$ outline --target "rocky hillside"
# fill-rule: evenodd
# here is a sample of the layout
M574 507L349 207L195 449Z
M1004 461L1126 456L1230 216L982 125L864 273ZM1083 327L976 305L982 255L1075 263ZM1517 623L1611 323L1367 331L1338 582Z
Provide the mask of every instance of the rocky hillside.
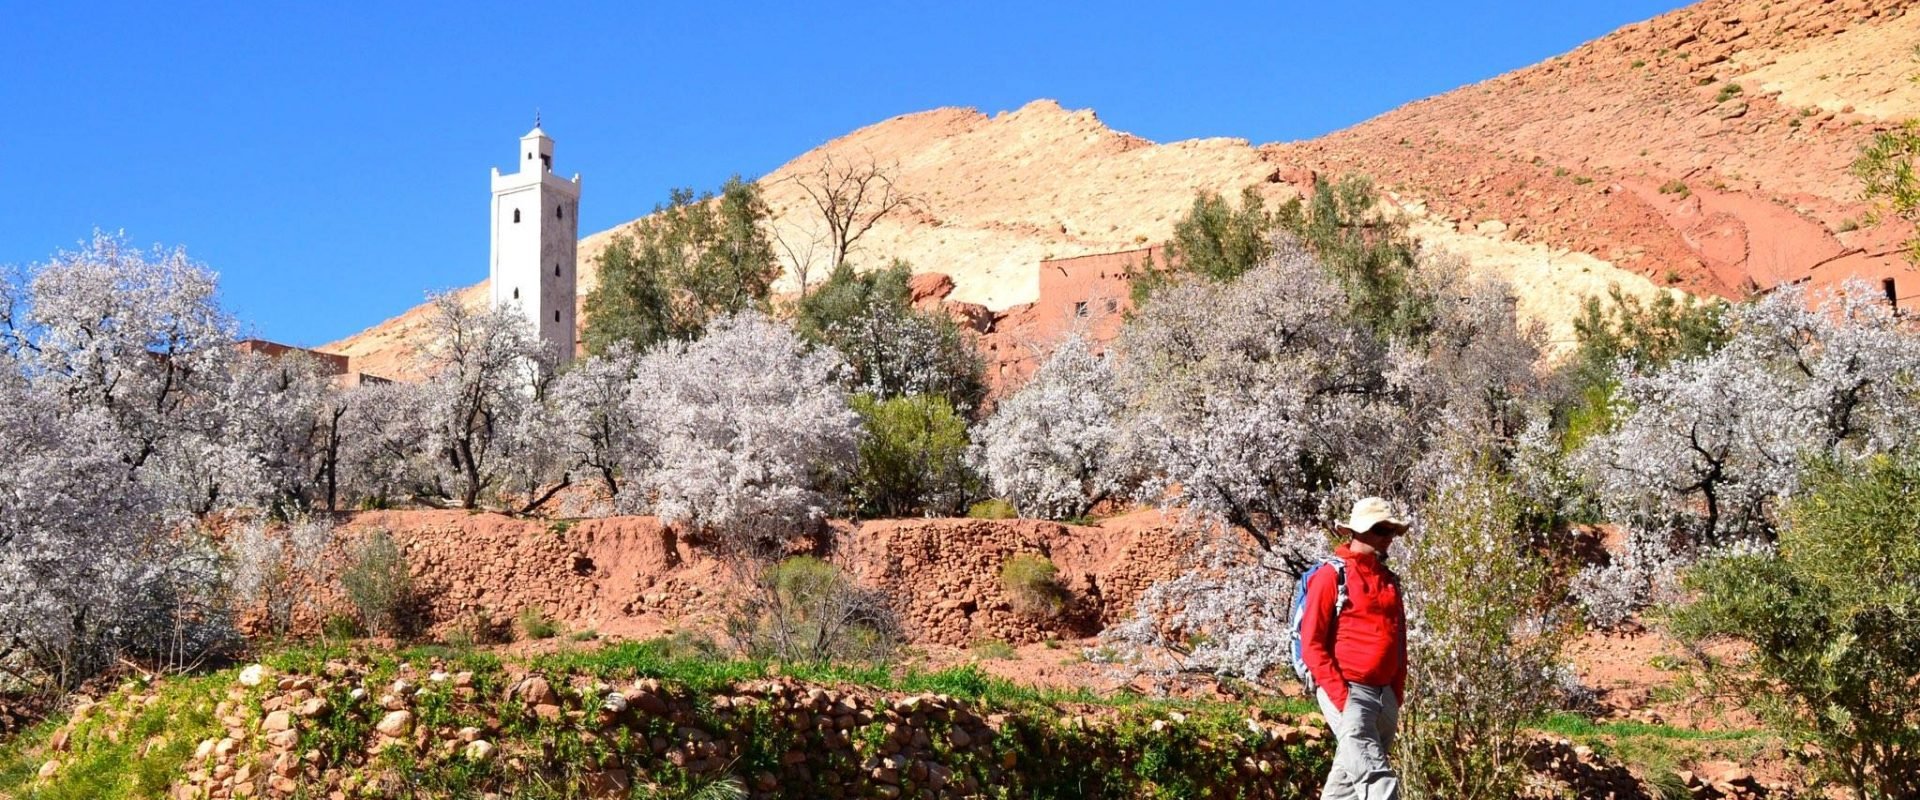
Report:
M816 148L761 179L783 235L802 239L811 227L793 180L829 156L893 165L900 187L921 200L915 211L884 220L861 244L860 257L871 264L904 257L919 271L950 274L956 289L949 299L998 310L1037 300L1039 259L1129 249L1164 240L1197 189L1233 193L1252 185L1275 200L1294 195L1316 175L1360 172L1373 176L1410 215L1423 242L1508 277L1520 289L1522 310L1565 340L1567 315L1578 298L1617 283L1641 295L1667 285L1701 294L1738 296L1815 274L1902 278L1900 295L1920 294L1920 276L1906 272L1895 251L1906 230L1862 224L1865 208L1845 167L1872 133L1920 113L1919 17L1897 0L1709 0L1604 36L1561 57L1413 104L1317 140L1259 146L1224 138L1158 144L1108 128L1089 110L1069 111L1048 100L992 116L970 109L940 109L888 119ZM360 372L407 375L425 312L418 308L322 349L350 355ZM583 295L597 274L593 260L616 229L586 237L580 250ZM476 286L464 295L476 303L485 293Z

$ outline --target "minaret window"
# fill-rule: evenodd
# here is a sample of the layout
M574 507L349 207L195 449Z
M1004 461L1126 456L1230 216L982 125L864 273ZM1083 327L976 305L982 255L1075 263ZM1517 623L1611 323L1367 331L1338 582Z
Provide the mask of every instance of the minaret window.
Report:
M513 289L512 296L515 300L519 299L519 291L517 287Z
M556 219L559 219L563 218L563 207L556 206Z
M518 224L521 220L521 215L519 209L514 209L513 216L513 222Z
M551 156L546 154L542 154L541 159L544 169L551 172Z
M560 311L556 309L553 313L553 321L557 323L560 321Z
M554 274L557 278L561 275L561 270L560 265L556 263L554 270Z

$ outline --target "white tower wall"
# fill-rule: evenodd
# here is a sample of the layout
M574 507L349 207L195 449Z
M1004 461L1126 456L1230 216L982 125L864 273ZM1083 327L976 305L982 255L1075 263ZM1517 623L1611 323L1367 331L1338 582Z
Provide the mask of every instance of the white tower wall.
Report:
M538 126L521 138L517 172L503 175L497 168L492 170L490 289L493 304L518 308L533 330L558 353L562 363L572 360L577 342L576 328L578 212L581 184L577 173L569 181L552 173L553 142Z

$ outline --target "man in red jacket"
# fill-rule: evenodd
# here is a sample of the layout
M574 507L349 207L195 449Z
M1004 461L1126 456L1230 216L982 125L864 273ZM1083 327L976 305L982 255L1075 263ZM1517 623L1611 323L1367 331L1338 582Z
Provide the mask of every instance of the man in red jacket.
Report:
M1349 520L1336 526L1351 539L1334 551L1345 564L1346 604L1336 610L1339 577L1334 569L1321 569L1309 579L1301 633L1303 658L1317 685L1317 700L1337 743L1333 765L1323 789L1322 800L1397 800L1400 783L1387 758L1395 734L1399 708L1405 697L1406 658L1406 624L1398 577L1385 565L1385 556L1393 538L1406 530L1406 521L1395 517L1387 501L1373 496L1355 504Z

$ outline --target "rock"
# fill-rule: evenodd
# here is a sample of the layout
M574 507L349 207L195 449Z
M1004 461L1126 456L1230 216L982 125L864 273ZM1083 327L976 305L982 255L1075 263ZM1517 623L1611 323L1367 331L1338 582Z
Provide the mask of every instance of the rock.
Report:
M1740 118L1748 112L1748 105L1744 100L1733 99L1720 104L1716 109L1716 116L1722 120Z
M282 709L267 714L262 723L262 729L270 733L288 730L292 727L293 719L292 715L289 711Z
M256 663L242 669L238 677L238 682L242 685L250 687L256 687L262 684L269 674L269 668L262 664Z
M553 705L558 706L559 698L545 678L536 675L526 678L516 689L515 694L524 703L530 706Z
M478 727L467 726L460 729L456 734L457 738L461 741L470 743L479 739L482 732Z
M406 710L396 710L388 712L376 725L375 730L380 734L394 738L401 738L411 732L413 724L413 714Z
M626 797L632 780L624 769L608 769L595 772L589 772L581 777L581 787L589 797Z
M955 284L951 277L942 273L922 273L913 275L909 278L908 285L912 304L917 308L924 310L935 306L951 294L956 289Z
M329 701L323 697L314 697L304 701L295 709L295 714L302 718L310 718L320 716L326 713L330 707Z
M52 777L59 769L61 765L58 760L49 760L42 765L38 771L38 778L42 780L46 780Z
M495 752L495 748L489 741L478 739L468 743L463 751L463 757L470 762L477 763L483 763L491 759Z
M299 739L298 731L289 729L268 734L265 738L269 746L277 750L289 750L297 744Z

